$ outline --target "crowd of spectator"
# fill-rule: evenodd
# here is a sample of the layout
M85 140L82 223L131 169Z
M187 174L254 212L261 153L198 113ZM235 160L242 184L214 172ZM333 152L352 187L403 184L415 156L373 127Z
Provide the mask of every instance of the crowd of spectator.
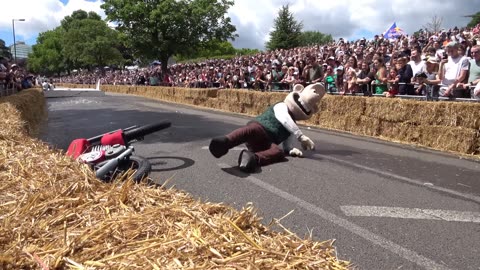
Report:
M371 40L362 39L354 41L338 40L328 44L261 52L255 55L239 56L229 59L212 59L197 63L179 63L168 66L167 73L162 73L160 65L153 65L146 68L137 69L109 70L98 73L81 72L54 79L56 83L94 84L100 79L101 84L128 85L159 85L201 88L252 89L263 91L290 91L295 84L306 85L317 82L323 82L329 92L341 94L358 93L384 95L388 97L399 95L425 95L431 92L439 96L462 98L480 98L480 52L480 24L473 28L458 28L446 29L433 33L423 32L416 36L403 36L392 39L387 39L378 34Z
M22 68L5 57L0 57L0 96L8 94L10 92L17 92L26 89L30 88L35 85L35 76L27 72L26 69Z

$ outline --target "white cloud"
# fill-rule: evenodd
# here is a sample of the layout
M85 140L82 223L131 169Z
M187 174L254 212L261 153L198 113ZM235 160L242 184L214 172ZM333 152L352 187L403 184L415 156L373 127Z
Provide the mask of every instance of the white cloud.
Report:
M21 39L29 39L36 36L40 32L50 30L60 25L60 21L67 15L71 15L73 11L80 9L87 11L93 11L105 18L104 11L100 8L101 0L92 1L78 0L69 0L67 4L65 5L58 0L17 0L13 1L7 0L2 0L2 16L0 16L0 30L11 31L12 27L12 19L25 19L25 22L15 22L15 35Z
M274 0L267 1L263 0L237 0L229 12L233 22L237 27L237 31L240 36L234 42L235 47L250 47L263 49L270 30L273 25L273 21L282 5L290 4L290 11L294 13L296 18L304 23L304 30L317 30L324 33L331 34L337 39L341 37L349 39L359 38L357 33L367 30L376 34L381 34L394 22L408 33L413 33L430 21L433 15L443 17L443 27L448 28L456 26L465 26L471 19L462 17L480 11L480 0L459 0L455 1L439 0L392 0L388 1L372 0Z
M290 4L290 9L295 15L298 20L303 22L305 30L317 30L324 33L331 34L336 38L342 37L349 39L358 38L359 32L367 30L376 34L382 33L395 21L399 27L410 33L416 31L429 21L434 14L444 18L443 27L448 28L455 26L464 26L471 20L462 16L480 11L480 0L421 0L392 0L388 1L378 0L236 0L235 5L228 11L233 23L236 27L239 36L233 44L238 48L256 48L263 49L273 25L273 21L282 5ZM71 0L65 5L58 0L2 0L2 9L4 13L0 18L0 30L11 31L11 18L25 18L26 22L17 22L15 26L17 35L24 39L30 39L40 32L52 29L60 24L61 19L78 9L97 12L104 19L104 11L100 7L102 1Z

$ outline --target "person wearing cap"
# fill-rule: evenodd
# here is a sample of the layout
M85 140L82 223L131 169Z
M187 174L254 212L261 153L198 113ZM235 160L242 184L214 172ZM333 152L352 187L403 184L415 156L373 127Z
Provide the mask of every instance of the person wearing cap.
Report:
M337 66L338 66L335 61L335 57L331 56L327 58L327 64L328 66L332 66L334 71L336 71Z
M346 87L345 75L345 71L344 67L340 65L340 66L337 67L336 72L335 83L337 91L344 95Z
M418 95L424 95L426 94L426 90L427 84L426 82L428 77L426 73L423 71L416 73L414 77L417 85L417 87L415 90L415 94Z
M439 63L438 59L434 56L427 57L425 69L424 71L428 78L424 81L427 85L426 89L427 93L431 93L436 97L438 97L438 91L439 87L438 85L441 81L439 77Z
M324 81L327 92L331 93L333 92L337 92L337 89L335 84L337 75L336 75L332 66L328 65L326 69L325 74L323 80Z
M450 42L446 47L448 57L441 60L440 65L440 70L439 72L442 86L440 88L440 95L447 97L463 98L469 95L466 90L461 87L459 87L461 83L466 83L468 79L469 61L465 56L460 56L458 48L458 43L454 42Z

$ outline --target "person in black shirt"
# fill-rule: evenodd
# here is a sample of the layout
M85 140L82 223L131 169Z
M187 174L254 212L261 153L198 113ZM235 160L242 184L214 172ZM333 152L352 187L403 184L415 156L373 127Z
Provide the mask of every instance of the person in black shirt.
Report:
M413 85L411 84L411 80L413 76L413 72L411 67L407 62L407 58L405 57L399 57L397 60L396 67L398 71L399 83L399 95L415 95L415 93Z
M365 95L371 95L371 83L375 78L375 71L369 67L368 63L363 61L359 61L358 64L361 68L361 70L357 78L357 83L358 83L360 87L360 91Z

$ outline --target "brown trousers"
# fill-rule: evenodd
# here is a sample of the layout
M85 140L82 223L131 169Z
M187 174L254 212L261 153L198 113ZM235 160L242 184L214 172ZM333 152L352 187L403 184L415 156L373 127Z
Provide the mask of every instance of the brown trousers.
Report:
M259 164L262 166L278 162L285 158L285 153L277 144L273 143L269 136L263 127L257 122L251 122L247 124L247 125L237 129L226 135L230 143L229 147L232 148L239 145L245 143L248 149L256 154L259 160Z

